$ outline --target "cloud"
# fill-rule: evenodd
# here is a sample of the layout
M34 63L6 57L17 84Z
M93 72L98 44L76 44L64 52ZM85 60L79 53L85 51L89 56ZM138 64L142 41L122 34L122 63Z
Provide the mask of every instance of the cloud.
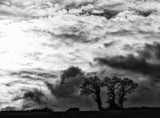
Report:
M142 56L142 58L150 59L154 59L158 61L160 61L160 43L156 42L152 43L154 44L145 44L144 48L141 52L141 50L137 52L141 55L139 56Z
M112 41L108 43L105 43L104 45L106 48L112 46L116 43L116 41Z
M53 104L53 107L57 107L65 109L65 108L74 107L78 107L87 109L94 108L96 106L93 100L89 97L85 97L79 96L79 89L80 85L82 82L83 78L81 78L75 77L77 78L74 78L78 80L71 80L68 82L60 86L58 85L55 87L53 84L46 82L46 85L51 92L53 96L55 96L56 101L50 104Z
M120 29L120 30L112 32L109 32L108 35L121 36L125 36L130 35L128 36L134 35L133 31L132 30Z
M76 26L72 26L63 28L61 29L61 33L47 32L50 34L54 37L58 38L64 41L62 42L64 43L69 43L67 42L76 43L88 43L96 41L96 39L90 39L89 36L91 35L89 31L86 30L82 24L77 24Z
M143 85L140 85L134 94L129 97L129 100L127 104L130 106L147 106L145 105L150 106L156 106L158 107L160 103L159 98L160 93L159 92L159 88L158 86L154 86L153 88L153 86L145 85L141 84Z
M18 108L13 106L8 106L3 108L2 107L1 111L14 111L18 110Z
M53 95L57 97L55 98L69 98L76 97L76 91L77 93L80 86L85 78L84 74L80 68L76 67L69 67L68 69L64 70L61 76L61 80L60 84L55 87L51 84L47 82L46 81L46 85Z
M157 11L153 9L146 10L142 11L144 10L139 10L135 9L135 10L137 14L142 16L147 17L154 13L155 12Z
M33 100L35 102L39 104L45 104L44 100L42 99L45 98L45 95L40 91L36 89L32 90L34 91L29 91L25 92L24 96L23 94L23 99L29 100Z
M140 49L142 44L140 43L136 43L131 45L130 44L126 44L123 46L123 50L130 51L135 51L133 52L137 51L138 47Z
M89 4L94 4L96 0L65 0L63 3L65 4L65 8L77 8L83 6L87 6Z
M88 37L85 32L81 31L80 31L76 33L71 32L70 34L70 32L62 33L58 35L54 35L57 37L63 39L67 39L68 41L75 42L87 43L91 42L87 40L88 38ZM66 40L66 42L67 42L67 41Z
M62 44L66 44L69 45L74 46L74 43L82 44L86 44L98 42L101 39L98 37L93 37L93 35L84 24L84 22L80 22L80 21L81 20L76 18L76 25L72 24L68 26L68 25L70 22L68 21L68 24L63 24L65 25L65 27L61 27L55 30L52 30L50 31L47 29L44 30L39 28L40 29L34 29L31 31L38 33L49 34L52 38L56 38L58 42L60 42L60 44L58 46L53 43L52 46L56 47L56 46L60 48ZM79 23L77 23L77 20L79 20ZM73 17L69 18L71 20L72 18ZM61 20L63 19L59 19L57 20ZM67 23L67 21L65 21L66 23ZM53 39L52 43L54 41ZM62 23L64 23L63 21ZM58 41L59 39L60 41Z
M30 84L28 82L20 80L15 80L17 81L10 82L5 84L7 87L14 86L17 84L27 84L25 85Z
M8 0L1 0L0 3L0 5L6 5L6 6L11 4L12 3Z
M56 0L42 0L44 1L38 0L30 0L26 1L22 0L9 0L5 1L1 1L1 3L0 4L4 6L5 7L4 11L6 9L10 9L8 13L12 13L13 17L15 15L21 17L28 17L32 18L32 16L45 16L54 15L60 11L62 11L61 12L65 10L69 11L73 9L77 10L77 13L79 10L81 14L85 10L87 14L105 17L108 19L114 18L117 14L124 11L129 9L135 11L138 15L147 16L148 16L154 12L155 10L150 9L143 7L143 10L136 9L136 5L134 5L130 8L131 7L127 6L128 1L123 1L115 0L109 1L111 0L104 1L106 0L60 0L62 1ZM95 13L94 11L96 10L99 11L104 11L100 13ZM125 3L127 4L124 4ZM7 7L8 6L10 7Z
M25 71L15 72L11 72L10 75L13 76L19 76L19 77L28 79L33 80L45 80L43 79L47 80L49 78L53 78L51 79L56 78L58 77L56 73L52 71L53 72L48 72L44 70L42 71L41 69L40 71L36 70L30 70L32 71L28 70L30 71L27 70L23 70Z
M79 107L83 107L89 108L94 107L94 103L93 102L90 98L86 98L79 95L79 92L80 86L83 82L85 78L84 74L81 69L80 69L77 67L69 67L69 68L63 71L61 78L61 82L59 84L55 85L51 84L53 83L46 82L46 86L50 91L52 94L57 100L57 102L53 103L59 105L57 106L65 107L69 107L70 105L74 105ZM66 104L67 102L67 106L65 106Z
M63 85L67 79L76 77L77 76L83 76L84 74L82 70L78 67L70 66L72 67L70 67L62 72L61 79L62 83L61 84Z
M12 102L16 102L21 101L21 109L36 108L46 107L53 108L61 108L65 109L72 106L77 106L85 109L86 108L93 108L95 107L94 102L91 98L87 97L83 97L79 95L79 88L85 78L84 73L79 67L70 67L60 72L62 73L62 75L60 79L56 76L52 76L56 74L54 73L49 73L36 70L30 71L25 70L23 71L17 72L13 72L9 75L16 76L22 78L26 78L22 80L24 81L19 81L19 80L11 82L6 84L9 88L10 86L14 87L16 83L17 84L21 85L23 84L27 84L25 85L31 84L36 81L36 85L26 88L27 86L24 88L19 88L20 90L16 95L15 93L13 99L12 97ZM37 86L39 82L43 82L42 86ZM47 81L46 78L51 78ZM52 79L56 81L54 81L50 80Z
M96 58L95 61L98 61L99 64L109 66L113 68L125 70L131 71L136 73L140 73L146 75L148 75L154 79L156 78L157 80L160 76L159 72L160 66L160 44L157 42L152 43L154 44L145 44L143 50L137 49L137 56L133 54L127 54L126 56L120 55L119 57L119 55L111 57L107 56L103 58Z
M76 95L80 86L81 85L83 81L83 77L81 77L77 78L79 77L71 79L70 80L62 85L57 85L54 89L54 86L53 85L48 83L49 82L46 82L46 86L50 89L48 90L52 90L51 91L54 96L56 96L56 98L73 98L78 96Z
M25 89L21 89L21 92L23 92L23 95L22 96L18 95L13 98L12 101L24 100L23 101L22 108L25 109L26 105L31 108L32 108L34 104L36 108L38 105L38 107L43 106L47 106L47 102L48 100L47 96L43 93L44 92L36 88L34 89L29 90Z
M115 17L117 16L115 15L118 15L121 11L118 10L106 9L105 10L104 9L102 13L97 13L91 12L90 15L92 15L104 17L107 19L111 19Z

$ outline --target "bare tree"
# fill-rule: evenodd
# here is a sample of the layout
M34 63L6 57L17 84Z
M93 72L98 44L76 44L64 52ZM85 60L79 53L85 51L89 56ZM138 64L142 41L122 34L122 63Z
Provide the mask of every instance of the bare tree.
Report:
M117 100L121 109L123 108L123 106L124 102L128 100L127 98L127 94L128 95L134 92L138 86L138 84L136 83L134 83L134 81L130 79L126 78L123 78L118 85L118 89L117 94L118 98L117 96Z
M92 95L94 99L94 100L97 104L99 110L103 110L101 96L100 95L101 91L102 81L97 77L99 76L95 75L86 79L85 80L81 87L80 86L81 90L81 95L87 95L85 96Z
M111 78L105 77L103 81L103 87L104 87L108 88L106 89L107 93L107 96L108 98L106 102L107 103L109 104L109 108L112 109L117 109L118 107L117 103L116 105L117 93L116 95L119 86L118 86L120 82L120 79L116 77Z

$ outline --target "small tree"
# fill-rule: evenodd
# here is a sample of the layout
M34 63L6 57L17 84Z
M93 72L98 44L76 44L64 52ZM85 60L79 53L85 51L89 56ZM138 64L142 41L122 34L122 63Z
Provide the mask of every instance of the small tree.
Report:
M98 77L97 75L92 76L94 77L90 77L86 79L85 80L81 87L80 86L81 90L81 93L79 94L83 95L87 95L85 96L92 95L94 99L94 100L97 104L99 110L102 110L103 109L102 104L101 95L100 97L101 90L102 82Z
M105 78L104 78L103 82L103 86L107 88L107 90L106 88L107 92L108 100L105 102L109 104L109 108L112 109L117 109L118 107L118 105L116 103L117 95L117 91L119 86L118 85L120 81L120 79L116 77L111 78L113 79L107 77Z
M119 100L117 100L121 109L123 108L123 106L124 102L128 100L127 98L127 94L128 95L134 92L135 90L138 86L138 84L136 83L134 83L134 81L127 78L123 78L125 79L122 79L118 85L118 89L117 94L118 97L116 98Z

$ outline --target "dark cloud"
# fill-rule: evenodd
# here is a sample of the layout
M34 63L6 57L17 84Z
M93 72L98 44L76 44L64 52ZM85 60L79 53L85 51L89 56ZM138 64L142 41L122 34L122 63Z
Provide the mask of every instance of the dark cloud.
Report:
M79 107L81 110L86 109L84 110L88 109L87 110L95 108L96 110L96 104L93 100L93 98L89 97L76 97L78 98L73 98L75 99L71 98L59 99L59 102L57 103L58 105L59 106L64 109L66 108L67 109L70 107Z
M155 87L151 87L147 85L140 85L134 94L129 97L129 100L127 104L130 106L147 106L145 105L150 106L159 106L160 102L157 98L159 98L159 91L158 89L160 88Z
M21 89L21 92L11 100L14 102L15 101L23 100L22 107L22 109L33 108L38 107L42 107L47 106L47 107L60 108L64 108L64 109L69 107L70 106L68 105L73 106L71 105L83 108L93 108L94 106L94 101L93 101L88 97L83 97L79 95L79 88L85 78L84 73L79 67L70 67L63 71L62 72L61 81L58 83L52 83L49 81L43 81L48 89L51 93L52 95L49 96L53 96L57 99L52 101L48 100L48 99L44 92L39 90L40 89L32 89L30 88L29 90L25 89ZM22 77L28 79L35 80L36 77L36 81L39 80L38 77L42 76L42 78L52 77L54 78L55 73L51 74L40 71L22 71L18 72L13 72L11 73L12 77L14 75ZM21 83L24 81L17 81L13 82L6 85L9 86ZM48 106L48 102L50 105ZM27 84L29 83L24 83Z
M26 105L25 104L31 101L34 102L32 103L39 106L43 105L47 105L47 101L48 99L45 94L41 91L35 88L36 89L29 90L23 89L21 90L24 94L21 96L18 95L13 98L12 100L15 101L19 100L23 100L25 102L22 104Z
M60 86L60 85L55 87L50 83L46 82L46 85L53 95L54 96L55 96L58 101L52 104L54 105L54 106L65 109L66 108L71 107L75 106L73 107L87 108L91 108L95 107L94 102L92 99L93 98L79 96L78 94L79 88L82 83L82 79L81 81L80 78L79 79L75 81L73 80L70 81ZM77 79L76 77L75 79Z
M158 60L159 62L160 60L160 43L156 42L152 43L154 44L145 44L144 49L145 50L139 51L138 52L140 55L141 56L144 58L150 59L154 58Z
M105 58L97 58L94 60L99 62L99 64L100 64L109 66L114 68L126 70L148 75L154 78L159 78L160 76L159 72L160 68L160 44L156 42L152 43L154 44L145 44L144 49L142 50L137 50L138 56L132 55L134 54L129 54L125 56L116 56L110 57L106 56ZM158 63L155 63L154 60L158 61ZM152 62L149 62L150 61Z
M66 33L68 32L64 33L60 34L61 35L57 35L55 36L63 39L66 39L76 42L88 43L91 42L87 40L88 38L86 34L86 32L80 31L76 34L77 33L68 33L70 32Z
M61 79L62 83L60 84L64 84L67 79L76 77L77 76L83 76L84 74L82 70L78 67L70 66L72 67L70 67L62 72Z
M114 45L116 42L117 41L112 41L108 43L106 43L103 45L107 48Z
M148 17L149 16L155 12L157 12L157 10L153 9L147 9L149 10L145 9L147 10L134 9L132 10L135 10L137 14L144 17Z
M117 10L105 9L104 12L104 17L106 17L108 19L114 18L114 17L120 13L121 12Z
M105 34L109 35L120 36L126 36L130 35L128 36L134 35L133 31L132 30L120 29L120 30L112 32L108 32Z
M46 82L46 84L47 88L48 88L55 98L57 98L58 102L57 104L60 106L65 107L66 103L67 101L67 105L66 107L68 107L72 105L74 106L90 108L94 106L93 101L89 98L83 97L79 95L79 90L80 86L83 82L85 78L83 71L80 68L76 67L69 67L68 69L64 70L61 77L61 81L60 84L56 85L56 86L48 82Z
M37 89L32 90L34 91L28 91L23 95L23 99L27 99L28 101L28 99L33 101L39 104L44 104L45 103L43 99L44 98L46 98L44 94L40 91Z
M8 106L6 107L1 109L1 111L14 111L18 110L16 107L12 106Z
M152 65L149 65L146 61L146 60L142 58L138 58L133 55L134 54L130 54L125 57L126 56L116 56L112 57L100 58L94 59L97 60L100 64L104 64L110 66L114 68L124 69L138 72L146 73L150 72L151 68L152 70Z
M103 11L103 12L96 13L92 11L88 11L82 10L82 13L79 14L82 15L84 14L97 16L104 17L107 19L111 19L116 17L121 11L112 9L106 9L104 10Z
M85 79L84 74L80 68L76 67L69 67L69 68L63 71L61 76L61 80L60 84L55 87L53 87L53 85L47 82L46 81L46 86L48 87L52 94L58 98L69 98L76 97L76 92L78 92L78 90L84 79Z
M55 87L51 84L47 82L46 81L46 86L47 86L54 96L56 96L56 98L75 98L77 97L76 93L77 94L79 88L82 83L84 78L82 77L75 77L77 78L73 78L66 82L61 85L58 85L54 88Z

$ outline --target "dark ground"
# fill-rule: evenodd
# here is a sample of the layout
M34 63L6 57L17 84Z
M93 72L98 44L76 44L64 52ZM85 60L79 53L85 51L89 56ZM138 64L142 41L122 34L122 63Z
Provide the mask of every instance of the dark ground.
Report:
M0 114L0 118L160 118L160 110L110 110L106 111L89 111L73 112L1 112Z

